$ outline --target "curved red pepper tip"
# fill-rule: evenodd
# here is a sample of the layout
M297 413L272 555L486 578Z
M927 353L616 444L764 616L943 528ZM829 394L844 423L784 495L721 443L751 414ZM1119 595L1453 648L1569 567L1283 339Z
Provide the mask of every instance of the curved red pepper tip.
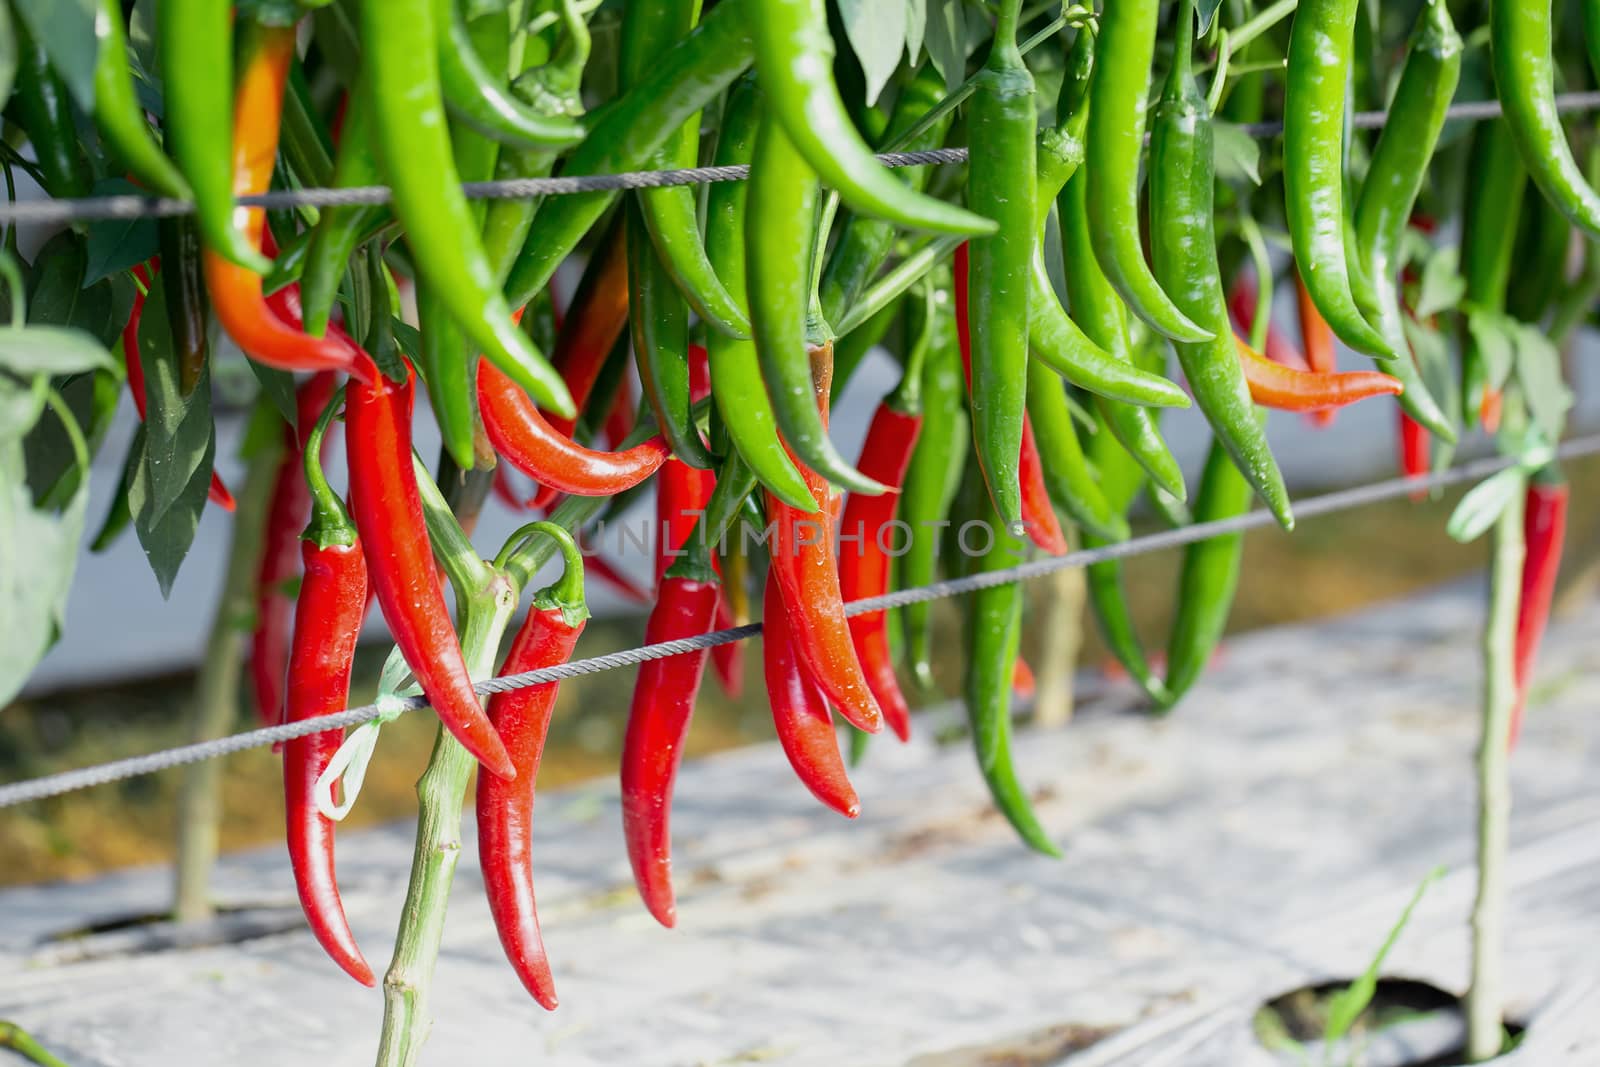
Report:
M236 511L236 501L233 495L217 474L212 472L208 495L209 500L230 513Z

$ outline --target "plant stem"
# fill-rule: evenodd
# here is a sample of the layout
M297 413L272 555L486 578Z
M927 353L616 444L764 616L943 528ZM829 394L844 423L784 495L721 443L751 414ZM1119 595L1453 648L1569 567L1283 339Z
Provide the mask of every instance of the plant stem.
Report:
M1040 619L1042 631L1039 662L1036 671L1036 695L1033 713L1034 724L1047 727L1062 727L1071 719L1074 705L1074 674L1081 647L1083 612L1086 595L1086 577L1081 566L1059 570L1044 582L1046 597Z
M391 965L383 981L385 1009L377 1061L381 1067L415 1064L432 1024L428 1014L428 995L439 951L450 890L461 847L461 822L464 794L477 761L441 726L427 769L418 781L419 818L412 870ZM495 575L465 602L462 648L473 679L487 678L493 672L502 636L517 606L517 597L507 577Z
M1478 886L1472 917L1471 980L1466 999L1468 1061L1477 1063L1500 1055L1503 1029L1502 953L1506 891L1505 874L1511 800L1509 783L1507 742L1514 691L1514 646L1524 549L1523 531L1524 491L1519 485L1497 520L1492 535L1489 608L1483 639L1484 666L1483 723L1477 756L1478 780Z
M233 524L226 574L197 679L188 740L197 743L222 737L237 720L239 678L242 659L241 638L252 629L264 527L282 447L273 434L273 445L260 448L250 459ZM173 916L178 923L205 922L215 915L210 893L211 872L218 854L219 827L222 815L221 790L222 760L209 760L189 765L183 771L177 803L177 833Z
M0 1049L10 1049L29 1061L42 1067L68 1067L65 1063L50 1053L17 1024L0 1019Z

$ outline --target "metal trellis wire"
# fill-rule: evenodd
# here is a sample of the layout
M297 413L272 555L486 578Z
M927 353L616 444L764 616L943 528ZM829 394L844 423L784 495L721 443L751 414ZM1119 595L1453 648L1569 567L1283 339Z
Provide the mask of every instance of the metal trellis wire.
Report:
M412 697L352 708L330 715L246 731L219 739L187 745L0 786L0 809L269 745L318 732L358 725L392 711L415 711L429 706L424 698ZM1035 578L1066 568L1125 558L1276 524L1269 511L1255 510L1244 515L1162 531L1110 545L1025 562L1015 566L901 590L849 603L846 614L853 615L966 594L983 588ZM688 638L658 643L476 683L476 692L485 696L607 671L748 639L762 632L758 622ZM1423 476L1390 479L1306 498L1294 503L1296 517L1305 518L1334 513L1406 495L1481 479L1517 464L1516 458L1490 457ZM1567 459L1600 454L1600 433L1566 441L1555 450L1556 458Z
M741 165L463 183L463 191L471 199L511 199L745 180L749 167ZM178 199L132 195L117 195L93 198L28 201L0 204L0 225L16 223L63 223L184 215L194 212L193 202ZM280 210L303 206L321 207L388 204L392 191L383 185L342 188L306 188L239 197L240 205ZM885 166L898 167L960 163L967 159L966 148L948 148L925 151L885 153L877 157ZM1451 120L1478 121L1498 117L1502 109L1497 99L1453 104L1446 113ZM1557 110L1566 113L1600 110L1600 92L1577 92L1557 95ZM1352 126L1362 129L1380 129L1388 119L1385 110L1353 114ZM1242 125L1248 135L1259 138L1275 137L1284 130L1281 120Z

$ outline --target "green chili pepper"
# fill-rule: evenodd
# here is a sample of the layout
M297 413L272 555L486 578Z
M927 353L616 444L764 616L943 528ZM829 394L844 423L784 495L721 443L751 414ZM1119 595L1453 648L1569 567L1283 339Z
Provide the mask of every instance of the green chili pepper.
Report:
M1489 4L1491 59L1504 120L1533 181L1553 204L1592 237L1600 237L1600 198L1576 162L1562 126L1554 97L1554 64L1552 58L1552 4L1547 0L1493 0Z
M1358 251L1378 285L1379 326L1398 359L1384 367L1404 384L1399 403L1413 419L1444 441L1454 442L1456 436L1452 421L1431 394L1409 351L1395 278L1399 246L1459 78L1463 46L1442 0L1430 0L1420 14L1385 126L1375 146L1355 212ZM1508 145L1501 158L1521 169ZM1516 206L1501 201L1495 211L1510 209L1514 215ZM1469 218L1468 235L1476 228Z
M484 136L517 147L558 149L578 143L584 137L584 126L572 116L530 106L508 91L501 64L483 59L484 38L474 33L453 0L433 0L432 19L435 25L439 82L444 101L453 115ZM510 43L503 28L499 36L503 43Z
M933 319L928 350L924 358L921 386L924 410L946 413L941 418L925 419L903 481L896 517L910 530L904 553L895 561L900 589L929 585L936 576L940 545L939 528L947 520L958 488L967 450L967 418L964 410L965 382L953 320L947 299ZM931 659L931 603L906 604L900 611L905 636L904 649L911 671L924 691L933 690ZM949 283L946 279L941 288L948 298Z
M16 66L14 98L8 110L14 109L15 118L27 133L42 174L45 191L53 198L77 198L89 195L92 185L92 174L80 146L65 83L51 66L44 47L31 36L23 19L14 19Z
M1172 707L1200 677L1225 629L1238 581L1243 548L1243 533L1230 533L1195 542L1185 549L1179 585L1179 611L1169 638L1164 697L1156 700L1164 709ZM1214 441L1208 456L1197 497L1195 521L1208 522L1239 516L1249 509L1252 487L1239 473L1226 449Z
M1028 846L1048 856L1059 857L1061 853L1035 815L1026 792L1015 773L1011 748L1011 694L1022 625L1023 589L1018 582L978 589L967 598L965 635L967 650L965 701L980 769L996 806ZM1025 543L1010 533L995 510L987 494L981 494L979 518L993 534L988 549L971 561L974 570L985 571L1009 568L1026 557Z
M971 149L968 167L967 203L976 213L999 222L998 232L969 241L970 281L968 291L972 354L970 390L974 443L978 460L998 514L1008 526L1022 521L1018 470L1027 387L1029 271L1033 260L1037 226L1033 174L1036 126L1033 80L1017 48L1016 36L1021 0L1004 0L986 64L976 80L967 115Z
M828 183L851 208L910 227L946 233L979 235L995 232L996 224L957 207L909 190L878 163L850 120L832 76L834 48L823 0L768 0L747 15L753 33L758 74L768 94L769 106L794 146L795 154Z
M1525 266L1509 280L1505 301L1506 311L1516 320L1531 323L1539 323L1566 286L1567 253L1573 234L1573 228L1565 216L1546 200L1539 198L1520 221L1514 254L1515 261Z
M1515 145L1509 126L1498 118L1480 125L1474 135L1465 187L1466 196L1462 214L1461 270L1465 286L1464 299L1477 309L1492 312L1503 311L1510 278L1518 226L1523 215L1528 174ZM1469 428L1478 422L1484 392L1489 386L1486 362L1469 330L1463 336L1461 349L1463 421Z
M1132 365L1126 309L1093 256L1080 254L1075 257L1066 276L1068 295L1076 319L1089 340L1116 358ZM1181 500L1186 497L1181 470L1156 428L1149 410L1096 396L1096 404L1110 430L1155 481ZM1067 183L1057 201L1064 249L1087 249L1091 232L1085 186L1086 172L1080 171Z
M706 340L714 403L722 424L738 452L764 486L790 506L804 508L815 506L809 489L779 440L776 418L763 381L754 342L710 330ZM713 183L708 190L706 220L706 246L714 270L727 279L734 298L742 303L746 299L745 214L747 182ZM715 160L717 166L749 163L764 107L761 90L752 75L735 84L723 112Z
M1118 293L1141 319L1170 337L1192 341L1206 340L1210 333L1190 320L1168 297L1147 267L1141 245L1138 202L1139 164L1145 129L1145 110L1160 5L1159 0L1119 0L1107 4L1101 16L1093 76L1088 87L1087 146L1087 207L1095 223L1088 236L1096 259Z
M262 274L272 265L233 223L232 103L233 68L232 5L223 0L165 0L156 6L156 40L158 54L174 58L163 70L166 146L192 190L200 232L206 246L234 264Z
M751 166L745 227L747 287L756 350L780 431L796 458L817 474L843 488L872 495L883 492L885 487L859 473L839 454L830 439L815 399L808 348L808 294L810 290L813 237L819 199L817 178L769 110L758 129Z
M1385 358L1395 355L1385 338L1365 320L1353 295L1346 248L1343 164L1347 85L1352 49L1353 26L1360 0L1304 0L1297 9L1291 30L1288 58L1284 138L1286 212L1295 257L1310 296L1335 334L1355 349Z
M661 265L648 236L637 204L628 204L626 221L629 288L629 315L633 347L643 390L661 429L677 458L693 467L709 469L714 465L694 420L690 386L687 307Z
M1184 0L1178 5L1174 60L1155 116L1150 155L1151 234L1155 275L1180 309L1213 334L1210 341L1195 343L1176 341L1174 347L1195 399L1217 438L1284 528L1293 528L1289 494L1259 422L1237 352L1218 264L1213 226L1214 138L1207 107L1191 69L1194 22L1193 0Z
M741 338L750 336L748 317L710 263L698 229L696 187L686 185L640 190L635 195L644 225L667 274L696 312L713 330ZM619 81L623 89L638 82L655 61L664 43L681 39L697 21L701 0L673 0L666 2L632 4L625 6L619 48ZM672 132L653 165L668 169L691 168L697 166L700 118L698 111Z
M436 60L436 26L432 0L367 0L361 5L367 67L364 78L374 121L374 141L381 165L392 189L395 214L402 220L418 274L435 292L463 332L499 368L519 382L543 407L563 416L577 415L563 380L512 321L510 308L497 287L495 275L482 246L475 217L462 191L443 117Z
M840 229L839 236L826 263L820 289L820 301L825 319L835 324L855 302L889 256L897 230L893 223L861 214L852 214ZM926 63L901 90L882 139L893 143L920 122L943 98L944 80L932 63ZM932 150L943 144L949 125L948 115L934 123L903 146L906 152ZM892 173L916 193L926 188L929 167L898 168ZM836 351L835 390L842 384L842 368Z
M187 200L193 194L175 165L163 152L152 135L134 91L121 5L117 0L100 0L100 9L95 24L100 37L94 80L96 125L111 150L144 186L163 196Z
M385 207L369 205L336 205L323 208L310 236L300 277L303 330L317 337L325 333L341 280L350 266L356 250L375 221L389 214ZM336 152L332 182L337 189L380 184L382 177L372 148L370 107L365 92L352 92L348 99L341 140Z
M1042 462L1041 466L1051 499L1087 532L1111 541L1124 540L1130 535L1125 517L1112 509L1094 476L1077 435L1062 383L1048 368L1037 362L1029 364L1027 409Z
M754 0L721 0L689 35L656 57L648 76L596 119L587 138L569 155L563 169L569 175L618 173L645 168L680 126L719 94L750 65L755 51L750 23L766 16ZM615 190L553 197L541 203L504 287L510 304L521 307L547 282L615 198Z

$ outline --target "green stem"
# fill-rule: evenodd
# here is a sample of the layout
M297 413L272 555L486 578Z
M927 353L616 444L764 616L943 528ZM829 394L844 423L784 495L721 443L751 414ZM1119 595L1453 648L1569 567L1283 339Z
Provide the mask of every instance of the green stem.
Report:
M1478 784L1478 886L1472 914L1471 980L1466 999L1468 1062L1481 1062L1498 1056L1502 1050L1504 997L1502 966L1506 888L1505 878L1511 805L1507 744L1511 711L1515 692L1514 663L1515 632L1524 554L1524 489L1519 486L1498 518L1492 534L1489 611L1483 637L1485 679L1483 691L1483 726L1477 754Z
M197 743L222 737L237 720L242 637L251 629L255 605L256 583L267 515L282 445L264 448L252 456L238 501L225 577L198 676L190 721L189 740ZM221 787L223 760L209 760L189 765L183 770L177 805L174 917L179 923L205 922L214 916L209 880L218 852L219 827L222 815Z
M930 240L916 251L904 258L896 267L876 281L846 313L835 327L836 335L842 338L854 331L902 295L927 273L950 256L966 238L957 236L942 236Z
M447 501L419 456L413 453L413 463L433 554L459 595L486 587L492 575L491 569L478 555Z
M0 1048L10 1049L40 1067L68 1067L65 1063L50 1053L17 1024L8 1021L0 1020Z
M1249 214L1243 214L1239 221L1239 230L1246 243L1254 265L1257 281L1257 292L1255 313L1250 325L1248 339L1253 350L1259 353L1264 351L1270 327L1274 285L1274 279L1269 252L1259 226Z
M461 848L461 820L466 789L477 761L441 726L427 769L418 781L419 815L412 870L392 961L383 982L385 1008L377 1060L378 1067L398 1067L415 1064L429 1032L428 997L440 947L449 894ZM468 668L474 680L492 675L502 637L514 614L518 596L505 576L495 575L464 601L462 645Z
M1279 0L1250 19L1229 34L1226 50L1226 55L1230 58L1241 51L1252 42L1270 30L1279 22L1293 14L1297 7L1299 0ZM1212 64L1208 63L1199 66L1196 71L1203 72L1211 68Z

